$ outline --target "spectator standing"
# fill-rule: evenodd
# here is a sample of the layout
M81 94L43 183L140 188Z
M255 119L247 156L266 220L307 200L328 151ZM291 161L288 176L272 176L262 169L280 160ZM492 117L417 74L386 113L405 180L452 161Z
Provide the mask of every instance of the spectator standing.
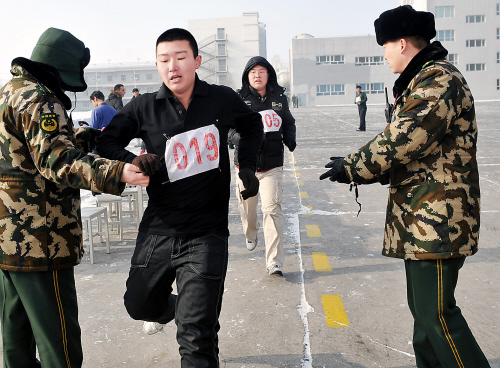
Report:
M121 84L116 84L113 89L110 89L110 93L107 100L104 100L106 104L112 107L118 112L123 108L123 103L122 99L124 96L126 92L124 86Z
M111 120L116 114L116 110L112 107L104 103L104 94L100 91L94 91L90 97L91 102L95 109L91 112L91 127L95 129L103 130L107 126Z
M366 129L366 124L365 120L367 109L366 103L367 99L366 93L361 91L361 86L357 85L359 86L356 86L356 91L355 104L357 104L360 121L360 123L359 128L355 129L358 131L365 131Z

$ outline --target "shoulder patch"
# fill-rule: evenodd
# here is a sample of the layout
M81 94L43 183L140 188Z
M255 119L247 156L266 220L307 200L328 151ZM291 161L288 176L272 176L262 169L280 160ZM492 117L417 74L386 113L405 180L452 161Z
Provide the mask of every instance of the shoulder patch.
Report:
M40 115L40 126L43 131L51 133L57 130L59 126L59 117L57 114L53 113L45 113Z
M275 111L281 111L282 109L282 103L280 103L272 102L272 109Z

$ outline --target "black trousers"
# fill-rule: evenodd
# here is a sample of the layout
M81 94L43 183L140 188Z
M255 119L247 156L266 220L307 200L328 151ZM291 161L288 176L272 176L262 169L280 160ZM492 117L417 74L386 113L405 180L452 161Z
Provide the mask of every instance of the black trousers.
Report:
M358 111L360 119L360 124L359 129L363 131L367 130L366 129L366 123L365 118L367 110L367 107L365 106L363 107L358 107Z
M413 345L415 353L417 366L421 368L490 368L489 364L473 335L456 302L454 295L455 289L458 279L459 269L464 265L465 257L460 258L437 260L405 260L407 284L407 295L409 307L414 318L414 326Z
M161 323L165 324L174 319L177 326L177 340L180 346L181 368L219 368L218 332L220 328L219 321L228 257L228 237L214 234L201 236L197 238L174 238L163 236L139 233L137 238L136 247L132 260L124 301L128 313L134 319ZM172 294L172 285L175 279L178 295Z

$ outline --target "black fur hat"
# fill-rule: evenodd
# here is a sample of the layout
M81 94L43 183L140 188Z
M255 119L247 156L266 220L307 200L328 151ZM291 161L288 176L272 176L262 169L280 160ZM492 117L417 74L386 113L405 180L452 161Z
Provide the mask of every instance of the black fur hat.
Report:
M433 14L429 12L419 11L414 10L410 5L405 5L383 12L374 23L377 43L382 46L384 43L408 36L420 36L429 41L436 36L435 23Z

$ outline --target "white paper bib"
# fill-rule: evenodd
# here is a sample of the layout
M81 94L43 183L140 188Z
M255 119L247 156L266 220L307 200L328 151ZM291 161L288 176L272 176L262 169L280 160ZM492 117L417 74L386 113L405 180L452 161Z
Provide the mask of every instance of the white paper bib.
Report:
M258 112L261 114L265 133L270 132L276 132L280 130L282 123L282 119L274 110L270 109L262 111Z
M167 143L165 153L165 159L170 182L172 182L205 172L219 167L219 145L220 141L219 136L219 132L216 126L213 124L179 134L171 138Z

